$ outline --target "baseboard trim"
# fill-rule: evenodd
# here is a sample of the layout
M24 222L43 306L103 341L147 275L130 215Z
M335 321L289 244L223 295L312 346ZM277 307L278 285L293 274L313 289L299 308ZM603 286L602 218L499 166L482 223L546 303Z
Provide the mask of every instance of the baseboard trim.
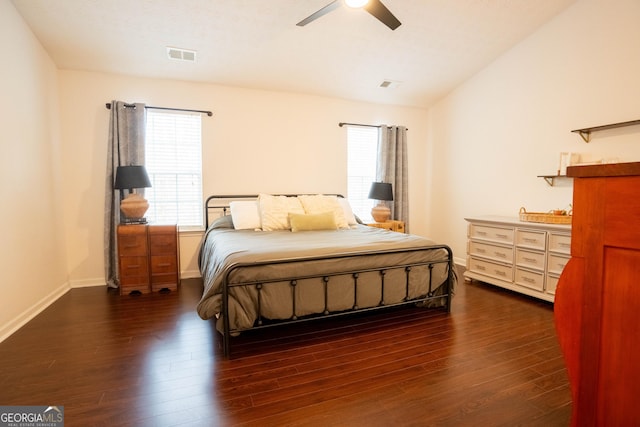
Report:
M106 288L106 282L105 284L104 278L94 278L96 279L74 280L70 281L69 287L72 288L81 288L92 287L105 286Z
M56 301L62 296L68 292L71 288L68 282L62 285L41 299L14 319L0 329L0 342L2 342L35 317Z
M186 279L201 278L201 275L199 270L188 270L181 272L180 277L182 279Z

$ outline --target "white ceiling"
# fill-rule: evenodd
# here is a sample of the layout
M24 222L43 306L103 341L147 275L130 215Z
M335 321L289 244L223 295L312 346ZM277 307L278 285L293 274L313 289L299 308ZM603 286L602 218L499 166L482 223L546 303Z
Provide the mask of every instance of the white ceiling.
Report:
M302 28L294 25L332 0L12 0L14 5L60 69L74 69L203 82L250 88L297 92L386 104L427 107L572 4L576 0L382 0L403 24L393 32L365 11L341 7ZM166 46L197 50L196 63L179 62L167 59ZM379 88L383 79L402 82L398 88Z

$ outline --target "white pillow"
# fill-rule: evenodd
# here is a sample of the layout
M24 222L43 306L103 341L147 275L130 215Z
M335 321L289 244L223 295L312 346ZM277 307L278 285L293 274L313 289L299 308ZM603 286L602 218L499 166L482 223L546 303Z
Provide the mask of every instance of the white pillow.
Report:
M265 194L260 194L258 200L262 228L264 231L285 230L290 230L289 213L300 214L304 214L305 211L297 197L276 196Z
M338 197L337 199L343 210L345 218L349 226L358 224L352 209L349 202L346 198Z
M345 216L343 208L339 202L337 196L319 195L303 195L298 196L306 213L309 214L318 214L330 211L334 213L336 225L340 228L349 228L349 225Z
M261 221L259 209L257 201L231 201L230 206L231 214L234 228L239 230L246 229L261 229Z

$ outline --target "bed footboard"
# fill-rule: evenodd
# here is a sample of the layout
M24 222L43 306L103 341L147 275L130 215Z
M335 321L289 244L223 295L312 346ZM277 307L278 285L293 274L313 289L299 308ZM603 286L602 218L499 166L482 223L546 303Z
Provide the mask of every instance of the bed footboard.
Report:
M231 336L243 331L340 316L390 307L411 304L422 304L426 306L441 307L450 312L454 285L457 279L452 250L446 245L434 245L427 247L393 250L386 253L410 254L419 251L437 251L446 255L434 260L409 262L405 264L396 264L382 267L347 270L325 274L300 274L274 279L234 282L230 279L236 272L265 265L280 265L310 261L335 262L345 261L347 258L371 255L380 255L380 251L362 252L332 256L285 259L260 263L237 263L228 268L225 274L222 296L223 334L223 350L225 358L231 358ZM232 328L230 320L230 298L233 298L234 288L242 288L250 290L255 299L257 319L251 328ZM291 313L276 320L264 316L264 295L277 287L280 295L287 294L286 299L290 298L285 305ZM312 292L320 298L313 303L318 306L310 314L308 309L298 307L302 283L307 287L312 286ZM331 288L336 281L349 288L347 302L343 301L339 304L332 303ZM446 269L446 279L434 279L434 269ZM419 279L423 284L420 289L420 294L416 295L415 282ZM367 293L369 300L363 303L362 294ZM428 273L428 279L423 278ZM365 276L366 282L362 283Z

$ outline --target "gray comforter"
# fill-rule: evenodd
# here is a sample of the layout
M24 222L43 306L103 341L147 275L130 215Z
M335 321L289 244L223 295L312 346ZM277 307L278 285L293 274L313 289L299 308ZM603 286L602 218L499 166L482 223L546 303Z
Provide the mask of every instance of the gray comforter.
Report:
M250 329L258 317L269 319L287 319L322 312L327 309L332 312L352 309L355 305L360 308L380 305L380 272L372 271L359 274L357 297L354 293L352 272L382 267L389 268L385 274L384 301L387 305L402 301L406 292L406 272L397 265L425 261L446 260L448 254L442 249L428 249L436 243L418 236L392 232L362 225L343 230L298 232L237 230L230 228L230 221L222 219L208 230L201 246L199 263L204 283L203 295L197 307L198 315L204 319L219 317L217 328L222 331L221 317L223 286L228 286L230 331ZM409 298L425 296L429 290L429 275L433 274L432 287L446 283L449 265L445 262L436 264L431 273L426 265L412 268L409 283ZM324 289L321 283L324 274L349 273L330 277L328 291L329 307L325 307ZM239 284L271 282L260 291L260 314L257 308L258 292L255 286ZM294 300L290 284L291 278L297 278ZM423 250L408 252L397 252L409 248L426 248ZM296 261L282 263L283 259Z

